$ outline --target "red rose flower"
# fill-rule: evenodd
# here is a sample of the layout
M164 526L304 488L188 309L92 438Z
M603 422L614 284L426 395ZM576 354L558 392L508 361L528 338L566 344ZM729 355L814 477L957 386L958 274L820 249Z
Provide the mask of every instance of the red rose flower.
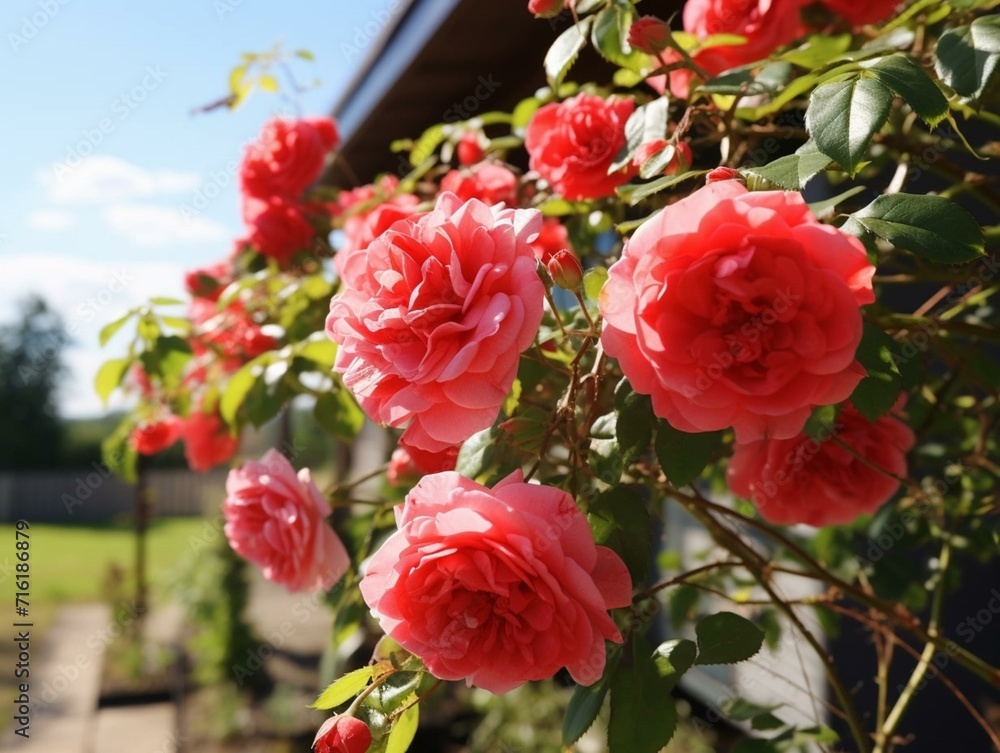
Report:
M685 31L694 34L700 41L721 34L734 34L746 38L745 44L712 46L696 53L694 60L711 74L764 59L778 48L794 40L803 30L799 11L806 4L805 0L688 0L683 10L683 26Z
M354 717L340 715L326 720L317 733L313 745L314 753L366 753L371 745L372 741L372 735L367 725L362 721Z
M537 17L551 18L557 15L564 9L566 0L529 0L528 5L528 10Z
M240 171L241 190L244 196L265 199L277 196L295 200L320 176L326 155L338 144L339 136L335 122L324 116L296 120L274 119L267 123L258 139L247 147Z
M454 193L462 200L477 199L487 204L503 203L513 207L517 205L518 178L508 167L488 162L478 164L470 168L449 171L441 181L441 191Z
M154 455L170 447L181 437L184 427L183 419L171 414L164 418L141 423L134 428L131 434L130 439L133 448L141 455Z
M282 265L287 265L297 253L309 249L316 235L315 228L307 221L300 206L293 202L277 197L266 200L250 198L244 202L244 217L249 229L248 242L260 253L275 259Z
M528 241L536 235L542 221L539 211L490 207L474 199L463 204L454 194L441 194L433 212L399 221L363 249L337 255L343 293L333 298L325 329L339 345L335 367L368 415L382 424L407 427L401 440L409 446L435 452L459 444L494 421L516 375L520 354L532 343L542 317L544 289L536 270L537 262Z
M500 695L528 681L550 678L564 665L580 685L591 685L601 677L605 664L605 641L621 642L622 636L607 611L631 604L631 577L620 557L607 547L596 545L586 519L568 494L557 488L524 482L519 470L490 489L451 471L424 477L395 510L398 529L370 559L359 589L384 631L410 652L420 657L434 676L446 680L461 680Z
M537 237L530 244L536 256L543 264L547 264L556 253L563 250L572 250L570 243L567 229L558 218L548 217L543 220L542 228Z
M803 434L787 439L764 439L737 446L728 467L727 476L730 488L734 493L751 501L765 519L781 525L800 523L818 526L848 523L860 515L873 513L893 495L899 486L898 478L907 475L906 453L913 447L915 439L912 430L896 416L887 414L872 422L863 417L851 404L845 404L829 433L813 439Z
M902 4L902 0L872 0L861 4L855 0L823 0L823 4L831 10L845 19L853 26L877 23L887 19L893 15L896 8Z
M232 264L227 260L205 267L192 270L185 274L185 287L188 293L193 297L216 301L225 287L232 281Z
M258 461L248 461L241 468L230 470L226 484L226 498L222 509L227 522L224 531L234 551L258 566L268 580L283 585L291 592L306 590L326 590L336 583L350 567L350 559L342 542L324 519L331 514L330 505L311 479L308 467L296 472L286 457L272 448Z
M272 337L264 333L260 325L254 322L240 301L234 301L221 311L216 304L210 301L196 298L189 304L188 314L195 327L195 336L192 346L196 353L211 346L224 358L235 359L240 362L248 360L276 347L277 341Z
M217 465L229 461L237 452L239 440L231 434L228 427L217 413L205 413L196 409L185 421L183 436L185 443L185 454L189 467L194 471L205 472Z
M635 108L633 100L619 97L606 99L584 92L562 102L545 105L536 112L527 128L525 146L530 156L530 167L549 183L558 194L568 199L576 200L600 198L614 195L615 188L629 180L631 174L627 168L608 175L609 169L625 142L625 124Z
M814 407L845 401L865 374L854 358L863 333L859 306L874 301L871 279L874 271L859 240L816 220L799 193L778 191L750 192L736 180L713 183L667 207L643 224L627 243L621 259L613 265L599 300L605 323L601 338L606 352L617 359L636 392L651 395L654 412L682 431L699 432L734 427L739 443L766 437L789 438L799 434Z

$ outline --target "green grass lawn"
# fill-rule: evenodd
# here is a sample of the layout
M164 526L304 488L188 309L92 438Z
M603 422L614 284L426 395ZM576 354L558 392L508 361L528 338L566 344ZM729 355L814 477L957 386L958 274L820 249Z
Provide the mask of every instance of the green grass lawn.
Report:
M135 556L136 542L134 529L122 524L90 525L54 525L37 523L30 527L30 559L31 603L50 607L65 603L101 600L105 595L109 574L115 569L126 577L125 588L130 589ZM159 519L152 524L147 534L147 578L153 586L178 562L192 551L192 541L201 537L207 523L201 517ZM0 524L0 547L0 562L13 572L15 532L13 524ZM12 577L5 579L5 590L13 603L14 582Z

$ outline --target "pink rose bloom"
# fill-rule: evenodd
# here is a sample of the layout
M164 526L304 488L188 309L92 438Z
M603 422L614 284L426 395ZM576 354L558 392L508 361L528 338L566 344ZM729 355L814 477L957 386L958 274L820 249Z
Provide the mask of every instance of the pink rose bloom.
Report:
M343 226L345 242L338 250L339 256L365 247L396 222L415 214L420 201L416 195L407 193L394 194L400 180L394 176L386 175L379 181L378 185L372 184L348 191L341 192L338 197L338 205L342 214L347 213Z
M239 440L231 434L229 428L217 413L205 413L196 409L185 421L183 436L185 443L185 454L189 467L194 471L205 472L218 465L230 461L237 451Z
M366 413L381 424L406 428L401 440L409 446L436 453L460 443L493 423L516 375L520 354L532 344L542 317L544 290L529 241L537 234L542 220L539 211L492 208L474 199L463 204L455 195L444 193L431 213L400 220L365 248L337 255L343 293L333 298L325 330L339 345L335 367Z
M439 452L428 452L414 447L410 447L400 444L393 452L387 470L387 481L394 486L400 486L414 483L425 475L446 471L455 470L459 449L458 445Z
M914 433L903 421L889 413L870 423L849 403L842 408L830 433L815 439L802 435L787 439L765 439L737 445L728 467L727 476L730 489L736 494L752 501L762 516L773 523L785 525L799 523L817 526L846 524L863 514L873 513L894 495L899 486L897 478L907 475L906 453L915 445Z
M367 753L372 742L372 735L367 725L361 720L354 717L340 715L327 719L318 731L313 744L314 753Z
M287 265L296 254L310 248L316 235L316 230L305 217L302 207L294 202L277 197L273 197L267 200L252 198L246 199L244 205L244 217L249 229L247 241L256 251L277 261L283 266Z
M258 138L247 147L240 170L241 191L246 196L266 199L275 196L296 200L318 178L322 170L326 156L340 141L335 121L325 117L311 117L297 120L275 118L267 123Z
M386 633L423 661L434 676L446 680L460 680L500 695L524 683L551 677L564 665L579 685L590 685L600 678L605 665L605 641L623 641L607 610L631 604L631 580L626 566L613 550L595 545L588 523L569 495L557 488L525 483L519 470L490 489L451 471L425 477L407 496L405 505L396 508L397 530L372 557L360 586L362 595Z
M242 468L230 470L226 484L226 499L222 507L226 520L225 533L233 550L259 567L266 579L283 585L291 592L306 590L326 590L338 581L350 567L350 559L342 542L324 519L331 513L331 507L311 479L309 468L304 468L296 473L288 459L272 448L258 461L248 461Z
M556 253L565 250L572 251L567 229L557 217L548 217L543 220L542 228L535 240L530 244L536 256L543 264L547 264Z
M581 93L562 102L547 104L536 112L527 128L525 145L530 157L530 167L549 183L559 195L572 200L592 199L613 196L616 188L629 180L632 174L629 167L608 175L608 170L625 144L625 125L636 106L631 98L613 97L608 99L585 93Z
M874 301L871 280L874 270L860 241L816 220L799 193L779 191L750 192L736 180L710 184L660 212L640 227L626 245L621 259L612 266L599 299L605 322L601 340L607 353L617 359L636 392L651 395L655 413L683 432L703 432L733 427L738 441L744 443L767 436L783 439L798 435L814 407L845 401L865 374L854 358L863 333L859 306Z
M823 0L823 4L827 6L830 10L846 19L853 26L859 26L881 22L891 17L894 13L896 8L902 4L902 0L873 0L869 2L861 3L856 0Z
M529 0L528 5L528 10L537 17L543 17L548 18L556 16L562 11L567 0Z
M452 170L445 175L441 182L441 191L454 193L463 201L475 198L487 204L503 203L509 205L517 205L518 178L508 167L487 162L460 170Z
M169 414L165 417L155 420L141 423L134 428L130 436L130 442L133 448L141 455L155 455L170 447L181 438L184 428L184 420L175 415Z

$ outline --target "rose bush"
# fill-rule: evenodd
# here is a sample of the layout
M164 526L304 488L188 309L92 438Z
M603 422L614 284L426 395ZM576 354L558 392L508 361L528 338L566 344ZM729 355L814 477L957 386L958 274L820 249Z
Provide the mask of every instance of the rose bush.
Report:
M336 644L365 646L315 703L334 714L317 735L316 750L404 750L432 693L448 694L435 713L473 701L480 728L452 743L476 752L500 744L532 751L606 745L612 753L656 753L689 724L672 696L708 664L737 664L799 633L824 670L830 692L811 705L831 714L807 726L786 720L781 698L739 697L717 709L765 738L746 744L777 753L799 747L890 753L907 735L907 713L941 657L994 688L999 671L971 647L945 639L951 588L996 561L1000 406L995 395L1000 194L990 172L996 148L997 15L988 1L916 5L890 21L891 3L689 0L680 30L627 2L530 2L557 35L543 62L546 81L507 113L492 108L393 142L399 174L362 175L359 187L346 184L350 154L316 185L337 141L337 126L310 118L269 122L241 169L241 199L250 231L222 261L187 274L188 309L178 317L170 299L154 299L104 327L102 342L133 324L126 354L103 365L96 379L102 398L121 387L137 404L105 443L105 461L128 478L139 454L165 448L172 433L156 417L179 417L190 467L203 470L233 458L245 429L322 463L330 447L311 444L321 430L339 445L324 493L274 453L233 472L225 505L233 547L286 586L319 589L336 615ZM835 618L865 632L875 658L870 677L909 673L871 703L840 670L861 661L822 634ZM381 446L367 434L356 467L343 467L366 416L387 434ZM498 693L554 676L504 702L444 685L453 679ZM1000 744L972 693L965 700L983 743ZM572 81L586 58L610 64L598 81ZM498 728L530 735L515 744Z

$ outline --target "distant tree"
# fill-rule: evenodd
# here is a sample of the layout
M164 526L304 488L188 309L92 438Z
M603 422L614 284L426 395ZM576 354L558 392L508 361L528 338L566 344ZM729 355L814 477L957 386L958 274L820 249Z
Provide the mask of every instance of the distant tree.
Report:
M6 427L0 434L0 469L34 469L58 465L62 451L64 431L57 409L57 389L65 370L63 359L68 337L60 317L39 296L31 296L20 302L18 316L14 323L0 326L0 415L4 416Z

